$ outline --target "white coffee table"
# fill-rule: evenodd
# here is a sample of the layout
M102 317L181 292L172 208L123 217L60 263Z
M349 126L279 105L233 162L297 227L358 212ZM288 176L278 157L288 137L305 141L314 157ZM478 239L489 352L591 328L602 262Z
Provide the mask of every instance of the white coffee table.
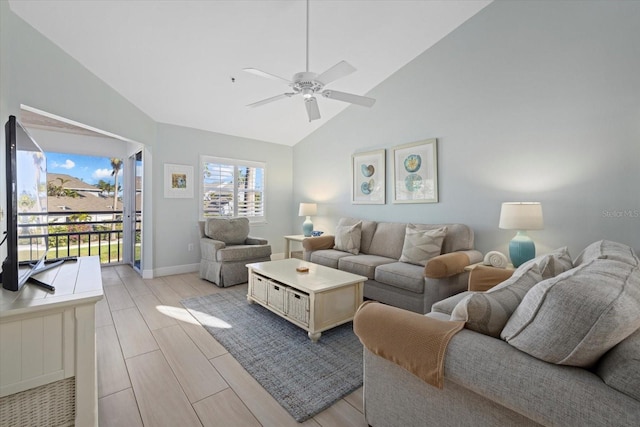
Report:
M249 303L257 303L307 331L310 339L315 343L320 337L322 332L352 320L356 311L363 301L363 288L366 277L296 259L281 260L247 264L249 274L247 299ZM310 271L302 273L295 270L299 267L307 267Z

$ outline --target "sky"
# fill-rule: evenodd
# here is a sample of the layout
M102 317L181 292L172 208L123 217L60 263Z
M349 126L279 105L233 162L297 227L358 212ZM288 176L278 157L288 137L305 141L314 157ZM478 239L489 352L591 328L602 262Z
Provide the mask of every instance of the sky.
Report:
M115 178L111 176L112 170L110 158L63 153L46 152L47 166L47 172L65 174L78 178L87 183L93 185L97 184L100 179L112 184ZM122 176L122 167L118 175L120 183Z

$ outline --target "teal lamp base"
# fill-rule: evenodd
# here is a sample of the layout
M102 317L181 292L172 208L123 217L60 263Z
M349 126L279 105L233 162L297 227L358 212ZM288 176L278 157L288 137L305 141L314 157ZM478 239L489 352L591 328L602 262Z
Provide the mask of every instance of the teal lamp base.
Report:
M535 258L535 245L531 238L527 235L525 231L518 231L515 237L509 242L509 256L514 267L518 267L525 262Z
M313 228L313 224L311 221L310 216L306 216L306 220L304 221L302 226L303 234L306 237L311 237L312 235Z

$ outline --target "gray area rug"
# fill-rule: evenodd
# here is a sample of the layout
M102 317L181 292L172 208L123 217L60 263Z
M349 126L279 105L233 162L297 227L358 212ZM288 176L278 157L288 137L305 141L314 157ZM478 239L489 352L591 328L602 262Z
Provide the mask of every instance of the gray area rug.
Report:
M324 332L317 343L312 343L304 330L281 318L258 304L249 304L246 299L246 289L231 289L211 295L191 298L180 301L206 329L299 423L307 420L358 388L362 385L362 346L352 329L352 323L348 323Z

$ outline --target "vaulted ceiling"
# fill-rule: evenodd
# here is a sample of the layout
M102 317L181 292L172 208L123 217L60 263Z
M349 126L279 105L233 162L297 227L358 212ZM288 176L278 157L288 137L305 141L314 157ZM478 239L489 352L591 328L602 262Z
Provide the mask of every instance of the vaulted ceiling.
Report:
M10 0L10 7L14 12L156 121L288 145L294 145L346 108L365 108L326 98L317 99L322 119L309 122L302 97L285 98L257 108L246 108L247 104L290 91L286 84L243 72L243 68L253 67L287 79L306 68L306 2L302 0L235 0L231 1L115 0ZM309 8L309 69L319 74L344 59L358 70L332 83L330 89L364 95L486 6L491 1L371 0L311 0Z

